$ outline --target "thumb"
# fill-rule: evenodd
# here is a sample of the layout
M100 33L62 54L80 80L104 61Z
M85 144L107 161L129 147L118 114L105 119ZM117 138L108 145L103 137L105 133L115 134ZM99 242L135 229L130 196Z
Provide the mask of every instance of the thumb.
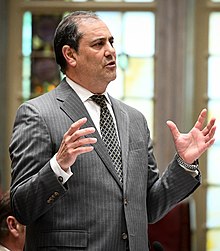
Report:
M180 134L180 133L175 123L171 121L168 120L166 123L170 130L173 137L174 141L177 139Z

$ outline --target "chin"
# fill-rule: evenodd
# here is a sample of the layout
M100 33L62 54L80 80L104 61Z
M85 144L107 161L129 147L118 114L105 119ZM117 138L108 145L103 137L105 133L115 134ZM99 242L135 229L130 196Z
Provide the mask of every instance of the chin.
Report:
M110 77L110 82L116 79L117 76L116 73L114 74Z

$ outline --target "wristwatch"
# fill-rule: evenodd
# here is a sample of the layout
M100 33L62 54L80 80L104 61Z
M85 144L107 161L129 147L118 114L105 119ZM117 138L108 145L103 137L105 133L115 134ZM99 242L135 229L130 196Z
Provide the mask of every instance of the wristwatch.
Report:
M199 167L199 163L198 159L196 160L191 164L186 163L179 155L178 152L176 155L176 159L178 163L180 166L189 170L194 171L198 170Z

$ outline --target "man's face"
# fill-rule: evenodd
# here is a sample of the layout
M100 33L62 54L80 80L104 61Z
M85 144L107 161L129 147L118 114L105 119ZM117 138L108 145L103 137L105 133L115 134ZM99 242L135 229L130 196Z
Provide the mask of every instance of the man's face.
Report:
M83 37L81 39L79 43L79 49L76 55L76 60L75 73L77 77L76 82L86 88L95 93L102 93L106 88L109 82L110 82L116 78L116 55L115 50L113 46L113 38L109 30L105 24L100 20L93 19L82 21L79 26L79 31L83 33Z

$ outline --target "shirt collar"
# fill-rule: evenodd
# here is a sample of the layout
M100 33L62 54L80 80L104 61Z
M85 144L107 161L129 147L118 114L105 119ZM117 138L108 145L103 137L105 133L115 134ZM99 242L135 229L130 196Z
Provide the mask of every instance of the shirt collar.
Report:
M67 82L70 86L78 95L79 96L83 103L89 100L91 100L90 97L95 94L91 92L85 88L80 85L76 83L66 76L66 80ZM111 104L111 102L108 94L106 90L102 95L105 95L106 98L108 103Z
M4 246L0 244L0 250L4 251L2 250L7 251L11 251L5 247Z

